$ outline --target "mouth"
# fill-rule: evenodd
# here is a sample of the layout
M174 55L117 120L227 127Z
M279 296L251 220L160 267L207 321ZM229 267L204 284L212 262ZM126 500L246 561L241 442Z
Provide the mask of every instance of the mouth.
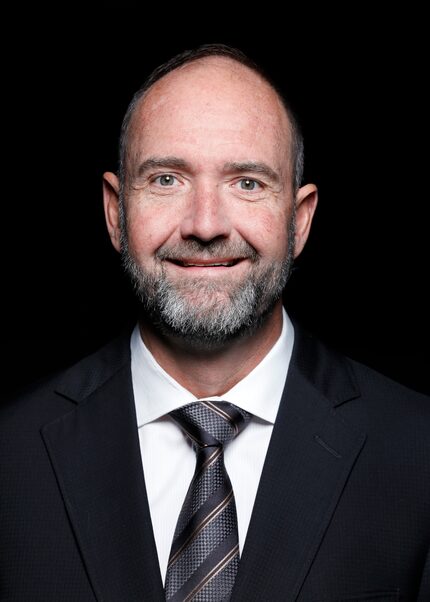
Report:
M184 258L182 259L166 259L171 263L180 267L185 268L230 268L244 261L246 258L213 258L209 259L191 258Z

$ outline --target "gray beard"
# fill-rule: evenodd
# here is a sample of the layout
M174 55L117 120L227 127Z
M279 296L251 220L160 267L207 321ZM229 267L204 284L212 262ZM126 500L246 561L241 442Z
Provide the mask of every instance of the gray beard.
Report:
M129 250L126 229L123 224L121 238L121 256L123 267L131 279L133 286L151 324L164 334L181 338L188 344L198 349L216 349L233 339L250 334L259 328L280 298L291 273L294 259L295 214L293 215L288 228L288 246L287 255L283 260L267 265L262 264L258 254L248 243L233 244L215 239L208 243L191 239L169 248L160 248L155 255L159 262L153 271L144 270L131 255ZM250 262L250 274L245 280L234 283L229 278L212 280L201 278L194 278L172 281L166 272L163 260L176 259L187 256L208 259L212 257L246 257Z

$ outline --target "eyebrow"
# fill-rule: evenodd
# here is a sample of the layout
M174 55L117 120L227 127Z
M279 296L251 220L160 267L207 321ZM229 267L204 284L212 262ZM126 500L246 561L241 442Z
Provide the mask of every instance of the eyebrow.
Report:
M190 171L191 169L189 164L184 160L178 157L170 156L165 157L151 157L143 161L139 166L137 171L138 177L144 176L147 171L151 169L158 168L174 169L178 169Z
M252 161L248 162L233 162L224 164L224 169L226 172L247 173L251 173L260 174L265 176L275 184L279 184L281 180L280 175L273 169L266 164L262 162L255 162Z
M246 161L248 162L229 162L224 164L223 169L224 172L249 173L259 174L265 176L271 181L276 184L280 183L281 179L280 175L273 169L266 164L262 162ZM151 157L143 161L139 166L137 171L138 177L142 177L150 170L156 168L177 169L181 170L192 171L191 165L185 160L175 156L168 156L166 157Z

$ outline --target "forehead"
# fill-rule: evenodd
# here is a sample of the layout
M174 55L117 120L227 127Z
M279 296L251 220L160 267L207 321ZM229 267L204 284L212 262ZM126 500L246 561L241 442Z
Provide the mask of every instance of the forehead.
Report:
M128 144L131 158L141 159L143 155L158 153L175 154L192 152L222 160L250 159L257 160L270 160L278 170L289 156L290 138L290 124L285 109L276 93L267 82L249 68L225 57L209 57L183 66L168 74L154 84L138 104L131 120Z

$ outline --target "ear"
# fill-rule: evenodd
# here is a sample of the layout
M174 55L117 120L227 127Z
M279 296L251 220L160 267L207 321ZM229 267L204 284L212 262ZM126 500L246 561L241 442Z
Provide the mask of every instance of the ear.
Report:
M316 186L313 184L307 184L299 189L296 198L296 224L295 247L295 258L302 252L308 237L318 200L318 192Z
M119 182L118 178L114 173L106 172L103 176L103 196L105 217L108 231L113 246L119 253L120 249L120 236L119 203Z

